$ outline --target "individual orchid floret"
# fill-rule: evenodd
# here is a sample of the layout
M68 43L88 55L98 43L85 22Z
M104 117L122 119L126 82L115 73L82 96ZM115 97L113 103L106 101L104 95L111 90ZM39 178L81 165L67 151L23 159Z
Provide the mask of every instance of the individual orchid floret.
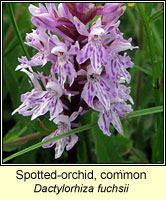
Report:
M107 110L111 109L110 108L110 98L109 96L111 91L110 86L106 77L104 76L100 76L95 74L93 70L93 67L92 69L90 65L88 68L87 77L87 81L84 86L81 96L84 100L91 108L95 109L94 102L95 98L97 98L105 108Z
M32 18L32 22L36 27L45 31L48 30L53 32L57 34L61 37L70 42L73 42L73 39L66 34L68 32L64 33L64 31L59 27L63 26L63 28L68 27L70 28L75 26L69 21L69 19L68 18L60 17L60 13L59 13L54 5L50 3L46 3L46 8L42 5L40 3L40 7L38 8L34 6L30 5L29 8L30 11L33 16Z
M128 113L132 111L131 106L126 104L127 103L125 102L129 100L133 105L133 101L130 95L130 88L127 87L121 84L120 83L120 82L116 80L116 81L111 79L106 75L105 74L99 75L94 74L93 67L92 69L89 65L87 72L82 70L78 72L78 75L82 74L87 76L87 81L84 86L81 96L88 105L95 110L100 112L98 124L103 133L107 135L110 135L109 128L111 122L118 132L122 134L123 133L122 128L122 127L119 116L126 117L126 113Z
M130 100L128 101L132 104L134 104L132 97L130 95L130 91L131 91L130 87L126 87L125 85L119 84L118 85L118 90L117 88L118 97L120 98L120 102L122 100L126 102L126 101Z
M51 53L57 56L57 62L54 64L53 65L51 69L51 73L53 74L57 73L58 75L58 80L63 88L66 81L67 76L70 86L74 83L73 82L77 75L74 66L73 55L75 55L77 54L79 50L79 46L77 42L75 42L77 43L69 48L71 49L68 49L68 47L65 43L59 42L57 46L56 46L52 49Z
M43 67L47 62L47 57L50 53L49 48L49 38L47 34L43 31L38 29L34 30L32 31L34 32L27 34L26 35L26 40L25 44L34 48L38 50L38 53L34 56L31 59L31 60L29 64L32 66L38 66L42 65Z
M133 101L130 95L130 89L123 85L121 85L119 81L115 82L115 81L111 79L105 74L100 75L100 76L95 74L92 68L89 65L87 75L87 81L84 86L81 96L88 105L95 110L99 111L96 106L96 103L98 100L106 111L110 110L111 106L111 102L112 103L120 101L125 101L129 100L133 105ZM80 71L82 72L78 72L78 74L82 74L84 75L87 73L84 71Z
M28 60L26 56L22 56L21 58L18 58L18 61L21 63L16 67L15 71L28 68L29 70L31 68L29 64L28 65Z
M55 42L59 41L57 36L49 34L49 35L44 31L40 29L35 29L37 30L33 30L33 32L26 35L26 40L25 44L34 48L38 50L37 54L34 55L28 63L28 65L33 66L44 66L48 61L55 62L56 60L56 58L51 55L51 49L55 46Z
M90 12L90 9L94 8L96 6L92 3L76 3L76 7L78 12L82 14L86 14L89 10Z
M77 56L77 60L79 64L85 63L84 62L88 59L90 59L91 63L92 66L95 72L95 73L100 75L102 71L102 65L106 65L107 64L109 55L107 51L107 47L104 43L108 37L108 34L110 38L110 32L112 32L119 24L119 23L109 26L109 25L104 27L101 23L101 18L98 19L92 26L89 33L87 30L87 26L86 26L81 22L80 22L78 18L74 17L75 25L79 33L88 37L88 42L81 50ZM111 38L111 40L109 38L109 42L115 38Z
M58 13L59 17L68 19L68 20L72 22L73 21L73 17L68 8L67 4L65 3L60 3L58 6Z
M103 110L103 112L100 112L99 117L98 123L99 127L103 132L106 135L110 136L111 134L109 128L110 130L110 123L112 123L113 127L119 132L117 133L123 134L123 130L121 122L119 116L125 117L126 119L128 113L133 111L131 107L131 105L127 105L124 101L120 102L116 102L111 104L111 109L109 111Z
M62 134L70 131L71 129L72 123L78 116L82 111L82 107L80 107L78 111L79 112L74 112L70 117L62 114L58 116L54 119L54 123L57 124L58 124L58 128L51 134L43 139L42 141L46 141L52 138ZM66 150L68 151L73 148L73 146L77 143L78 139L78 136L76 135L71 135L66 137L65 137L53 142L47 144L42 147L45 148L49 148L55 145L56 143L55 152L55 159L59 158L62 154L66 146Z
M30 13L33 15L35 15L45 13L47 12L46 8L40 3L39 2L39 7L35 6L32 4L30 4L29 9Z
M116 54L111 54L110 57L110 59L107 65L106 66L106 72L109 77L113 80L120 83L124 83L126 81L128 83L130 83L131 78L130 74L127 70L127 68L132 68L133 66L134 65L129 56L126 55L128 54L124 54L124 56L123 56Z
M116 38L111 44L108 48L109 56L109 60L106 66L105 65L107 76L108 74L110 78L115 81L116 80L120 82L122 81L122 80L127 82L128 83L130 82L131 76L130 78L130 74L127 70L127 68L131 68L133 67L133 63L130 58L126 53L122 56L118 54L119 52L128 50L128 49L132 50L139 47L135 46L132 46L131 41L132 43L132 39L125 40L122 36L124 34L118 34Z
M123 35L118 34L120 35L117 35L116 39L113 41L109 47L109 51L110 53L115 52L113 53L118 53L122 51L131 50L138 48L138 46L132 46L131 41L132 43L132 38L130 38L127 40L126 40L121 36Z
M103 14L102 21L104 24L108 23L112 23L112 24L116 23L120 16L123 15L124 12L126 8L126 7L121 5L124 3L105 3L104 7L102 11L102 16Z
M59 114L63 111L63 107L60 98L61 97L63 93L62 89L56 80L52 81L53 80L49 80L45 86L46 91L43 91L38 81L36 73L31 73L24 69L20 70L24 72L29 76L34 86L34 90L33 88L32 91L21 95L21 100L22 104L11 114L15 114L17 112L25 116L32 116L31 120L37 119L36 118L45 114L49 111L50 113L50 120L53 120Z
M96 6L92 3L60 3L58 7L58 13L60 17L68 19L74 24L74 22L73 17L76 16L82 23L86 24L91 21L94 17L102 11L103 7L101 6Z

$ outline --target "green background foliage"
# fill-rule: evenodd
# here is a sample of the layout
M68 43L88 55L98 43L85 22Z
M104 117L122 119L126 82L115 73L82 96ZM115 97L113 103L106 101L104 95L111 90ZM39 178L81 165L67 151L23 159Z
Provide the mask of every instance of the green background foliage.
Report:
M76 146L70 152L64 152L60 159L54 160L54 148L46 149L41 148L41 141L44 136L49 134L57 128L53 123L49 121L47 115L31 122L30 117L24 117L18 114L11 115L12 111L20 105L20 98L21 94L31 90L31 88L26 75L19 71L15 72L15 68L19 64L17 58L28 54L32 57L36 52L31 48L26 46L20 42L21 37L25 42L25 35L30 32L34 27L31 22L31 16L28 10L29 3L3 3L3 134L3 158L16 154L8 159L8 163L39 163L43 164L48 163L54 164L59 163L123 163L127 164L134 163L163 163L163 154L164 150L163 143L163 115L162 111L163 99L163 3L137 3L133 8L127 7L125 12L121 19L120 29L124 34L124 38L133 37L133 46L139 46L139 50L129 51L127 52L131 57L135 65L130 71L132 79L130 84L131 90L131 96L133 97L135 104L133 108L136 111L128 115L128 119L121 119L124 131L124 136L120 136L111 126L110 129L113 134L109 137L104 135L96 125L98 115L95 111L90 111L80 118L80 127L74 131L79 134L79 140ZM17 24L13 26L12 10Z

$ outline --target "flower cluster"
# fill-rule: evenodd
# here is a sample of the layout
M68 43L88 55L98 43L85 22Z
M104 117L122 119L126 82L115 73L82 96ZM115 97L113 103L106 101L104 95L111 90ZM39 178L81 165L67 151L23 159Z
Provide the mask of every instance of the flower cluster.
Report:
M120 134L124 134L119 116L126 117L126 114L132 111L131 105L126 103L129 100L132 105L133 101L130 95L130 88L125 86L124 83L130 83L131 78L127 68L134 67L129 57L125 52L122 56L122 51L131 50L138 47L133 47L131 43L132 39L124 40L123 35L118 28L120 24L119 17L125 12L125 6L121 3L107 3L103 6L99 6L92 3L60 3L57 8L54 3L46 3L44 7L42 3L37 7L33 5L28 6L32 16L32 23L36 28L30 33L26 35L26 40L25 44L36 49L37 53L29 60L25 57L19 58L20 65L15 69L26 73L33 84L33 89L29 92L22 94L21 99L22 104L13 112L13 114L17 112L25 116L31 116L31 121L49 112L50 118L58 127L54 132L42 140L47 140L55 136L65 133L78 125L78 116L86 112L91 108L99 113L98 125L105 135L110 135L109 127L111 123ZM56 142L55 154L55 158L59 158L65 149L68 151L75 145L78 140L78 136L73 135L67 137L43 146L43 148L52 147ZM40 73L33 70L36 66L47 67L46 63L51 63L50 74Z

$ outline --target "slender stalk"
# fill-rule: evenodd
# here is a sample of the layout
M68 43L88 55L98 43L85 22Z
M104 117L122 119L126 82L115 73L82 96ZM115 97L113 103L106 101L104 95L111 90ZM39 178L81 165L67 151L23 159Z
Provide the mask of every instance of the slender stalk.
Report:
M138 117L141 116L145 115L158 113L163 111L163 107L161 106L157 107L156 107L145 109L140 110L136 111L133 112L128 114L128 118ZM43 134L39 133L34 133L32 136L32 134L18 139L13 141L8 142L2 145L7 146L12 145L17 143L18 144L22 142L24 142L34 138L37 137L43 136ZM50 129L47 129L45 126L46 130L49 130L50 133ZM54 131L56 130L52 130L52 132Z
M25 54L29 61L30 57L30 56L25 46L22 38L18 27L15 19L11 3L7 3L6 5L7 5L9 11L9 15L10 13L12 23L17 35L18 39L23 50Z
M91 124L85 125L81 127L74 129L68 132L61 135L55 137L43 142L40 142L27 148L20 151L4 159L3 160L4 163L16 157L24 154L31 151L36 149L42 146L51 142L55 141L64 137L66 137L73 134L82 132L91 128L98 125L96 124L98 123L93 123ZM128 118L130 118L144 115L158 113L163 111L163 106L160 106L156 107L140 110L133 112L129 114L128 113Z
M145 69L145 68L135 65L134 64L134 69L135 67L138 71L139 70L144 73L150 76L152 76L152 73L148 70Z
M8 45L10 39L13 33L14 30L13 27L12 23L9 27L8 31L4 39L3 46L3 53ZM22 12L22 7L23 9L22 4L20 4L18 8L20 12L17 13L15 17L16 24L19 20Z
M16 140L8 142L3 144L4 147L14 145L19 144L23 142L26 142L35 138L43 136L44 135L38 132L36 133L34 133L27 136L22 137Z
M159 106L155 107L144 109L139 110L132 112L128 114L128 118L131 118L145 115L157 113L163 112L163 106Z
M70 131L61 135L57 136L46 141L40 142L31 146L20 151L16 153L15 153L8 157L4 159L3 158L3 163L4 163L16 157L24 154L31 151L36 149L42 146L51 142L53 142L60 139L64 137L66 137L70 135L84 131L89 129L97 125L96 123L92 123L94 124L90 124L77 128Z
M42 128L47 131L50 132L52 132L56 130L49 129L46 127L45 126L42 121L38 118L37 119L37 120Z
M149 21L152 22L153 20L153 22L157 20L158 18L162 17L163 13L163 11L162 4L158 4L157 9L157 11L150 17Z

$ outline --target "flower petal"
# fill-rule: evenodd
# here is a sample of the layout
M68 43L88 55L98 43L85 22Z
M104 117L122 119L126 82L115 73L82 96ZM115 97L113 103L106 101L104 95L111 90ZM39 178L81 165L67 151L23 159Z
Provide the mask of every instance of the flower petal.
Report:
M128 50L128 49L132 50L139 47L135 46L134 48L131 44L132 39L131 38L127 40L124 39L120 37L118 37L115 41L114 39L114 43L113 41L109 48L115 53L119 53L119 52Z
M77 55L77 62L80 64L84 63L90 56L89 52L91 52L91 48L89 44L86 44Z
M53 133L46 137L42 139L42 142L46 141L50 139L59 135L59 129L57 129L57 130L53 132ZM52 142L51 142L42 146L44 148L49 148L53 146L54 146L54 144L58 141L54 141Z
M83 109L81 106L78 111L72 113L70 117L70 122L74 121L82 111Z
M41 87L39 81L37 79L37 74L33 72L34 73L31 73L25 69L20 70L28 75L28 76L31 80L33 84L35 89L37 90L41 90Z
M111 109L109 111L101 112L99 115L99 117L98 124L100 128L103 132L105 134L109 136L110 134L111 136L110 130L109 132L110 122L111 122L115 129L121 134L123 134L123 130L122 127L118 114Z
M87 30L86 24L85 26L75 15L73 18L73 22L75 25L78 32L82 35L89 36L89 32Z
M52 101L50 103L49 107L50 115L50 119L48 120L52 120L59 115L59 112L60 114L63 110L62 103L60 100L56 99L57 100L52 99Z
M95 109L94 102L95 97L97 97L100 102L104 106L106 110L109 110L110 108L110 86L108 85L109 81L109 80L104 77L100 76L96 76L92 78L89 78L83 89L82 95L81 96L91 108Z
M68 75L69 81L70 86L71 86L74 80L74 79L77 75L77 74L72 63L69 61L65 61L67 62L59 62L59 64L57 68L58 78L58 80L62 87L64 87L64 84L66 80L66 79Z
M68 151L72 149L74 145L78 142L78 136L76 135L72 135L68 136L66 140L67 140L66 144L67 142L66 147L67 152Z
M57 140L55 151L55 159L58 159L62 154L66 145L66 138L62 138L62 139Z

